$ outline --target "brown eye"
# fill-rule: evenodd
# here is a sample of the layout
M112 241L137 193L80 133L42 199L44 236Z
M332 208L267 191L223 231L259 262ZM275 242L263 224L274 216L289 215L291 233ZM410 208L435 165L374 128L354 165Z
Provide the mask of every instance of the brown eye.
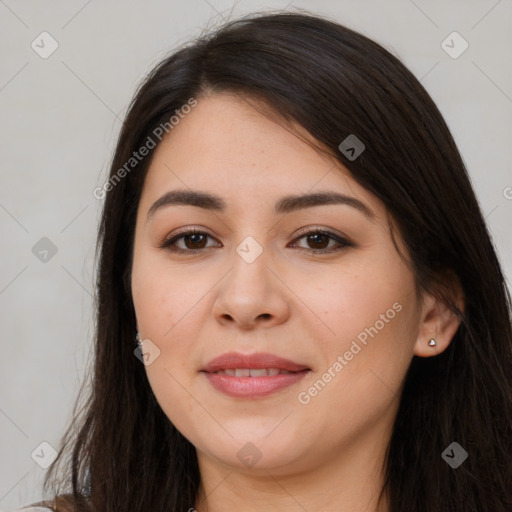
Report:
M208 238L213 238L207 233L193 228L189 228L165 241L158 247L174 252L189 253L198 252L214 246L206 245ZM316 254L335 252L354 245L346 239L328 231L313 230L305 233L295 240L306 239L308 247L298 247L309 252ZM181 246L177 243L183 241ZM328 245L332 242L335 242L330 246Z
M186 235L182 237L184 241L185 245L188 249L199 249L204 247L204 243L207 235L198 233L196 234L192 234ZM191 243L187 243L187 241L189 242Z
M195 228L188 229L163 242L159 247L176 252L192 252L201 250L210 247L205 245L207 239L211 236L207 233L194 229ZM183 240L183 245L185 246L179 247L176 242Z
M329 238L326 234L316 233L318 234L313 234L307 235L307 237L308 243L312 244L312 248L315 249L324 249L328 246L329 242Z
M313 253L327 253L341 250L347 247L351 247L354 245L346 239L328 231L314 230L305 233L296 239L297 240L306 239L308 247L302 247L303 249L308 250ZM335 242L334 245L328 246L331 241Z

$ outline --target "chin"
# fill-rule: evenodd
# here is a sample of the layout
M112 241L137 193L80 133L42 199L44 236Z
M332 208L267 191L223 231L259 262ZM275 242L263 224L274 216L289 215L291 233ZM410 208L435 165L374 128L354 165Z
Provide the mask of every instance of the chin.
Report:
M287 467L296 468L300 457L306 450L301 445L301 440L292 436L290 432L282 431L270 433L272 429L264 428L260 429L248 427L245 423L236 428L232 425L227 430L232 434L233 438L223 434L221 439L212 437L205 439L200 439L198 443L192 443L198 448L198 452L202 452L228 466L253 473L274 471ZM278 422L273 425L274 430Z

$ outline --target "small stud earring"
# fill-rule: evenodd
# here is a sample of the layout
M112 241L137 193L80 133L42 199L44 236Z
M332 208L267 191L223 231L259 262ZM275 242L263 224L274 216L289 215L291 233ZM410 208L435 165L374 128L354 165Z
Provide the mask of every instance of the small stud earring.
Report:
M136 341L138 346L142 347L143 343L143 342L140 338L140 336L138 332L136 334Z
M429 346L434 347L435 347L437 343L436 342L434 339L431 339L429 342Z

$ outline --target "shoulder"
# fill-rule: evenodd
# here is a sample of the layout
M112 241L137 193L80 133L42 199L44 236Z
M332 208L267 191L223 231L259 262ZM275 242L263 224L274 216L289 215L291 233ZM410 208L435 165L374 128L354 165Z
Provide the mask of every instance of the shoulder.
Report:
M51 501L41 500L43 501L33 502L27 505L21 506L17 509L11 512L49 512L54 510L53 504L53 500Z
M36 502L31 503L25 506L12 511L13 512L51 512L55 511L60 512L75 512L75 502L71 494L62 494L54 497L53 499Z
M35 506L28 506L26 507L17 509L12 511L13 512L47 512L52 509L47 507Z

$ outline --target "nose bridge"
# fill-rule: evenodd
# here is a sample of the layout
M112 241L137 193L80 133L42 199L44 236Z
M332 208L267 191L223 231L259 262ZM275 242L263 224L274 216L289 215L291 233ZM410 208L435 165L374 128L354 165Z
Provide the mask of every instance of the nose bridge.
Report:
M235 248L235 252L233 256L233 266L230 278L230 287L233 288L240 297L247 296L249 301L256 301L259 297L260 301L269 291L271 285L268 281L268 274L271 273L269 267L270 263L270 249L264 246L251 235L245 237Z
M246 236L236 247L233 255L231 271L225 276L218 293L215 306L215 313L218 318L229 318L240 324L252 324L260 318L275 322L283 321L287 313L287 302L284 288L271 269L272 259L269 248L265 248L252 236Z

